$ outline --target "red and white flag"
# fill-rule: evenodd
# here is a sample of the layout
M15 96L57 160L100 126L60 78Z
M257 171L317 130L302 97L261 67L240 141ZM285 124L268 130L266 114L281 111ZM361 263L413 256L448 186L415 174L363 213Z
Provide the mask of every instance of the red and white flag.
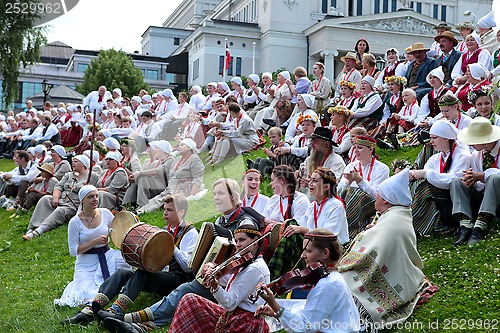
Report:
M226 73L231 63L231 57L229 49L228 42L226 41L225 62L225 71Z

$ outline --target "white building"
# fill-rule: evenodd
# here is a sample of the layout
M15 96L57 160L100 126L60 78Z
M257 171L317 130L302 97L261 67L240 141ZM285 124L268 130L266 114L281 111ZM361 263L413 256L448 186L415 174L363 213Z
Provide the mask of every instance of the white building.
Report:
M471 19L463 16L464 11L470 10L479 18L491 11L492 0L440 0L412 1L378 0L186 0L165 20L163 28L151 27L143 34L143 54L168 57L176 41L180 43L173 55L188 53L188 84L205 84L210 81L221 81L226 37L232 58L232 63L228 70L228 77L251 74L254 61L254 72L274 71L284 67L291 71L298 66L304 66L310 70L315 61L325 62L327 75L330 79L341 69L339 58L348 51L353 50L355 42L362 37L369 41L372 54L383 54L388 47L396 47L402 51L414 42L420 41L430 46L435 35L434 26L445 21L452 25ZM404 3L414 9L404 11ZM255 53L252 49L255 42Z

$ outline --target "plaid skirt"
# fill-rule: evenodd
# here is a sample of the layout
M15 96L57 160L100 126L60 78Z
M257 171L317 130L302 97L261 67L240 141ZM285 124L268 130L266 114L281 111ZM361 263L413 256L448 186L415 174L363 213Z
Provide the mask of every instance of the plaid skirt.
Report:
M178 305L169 330L170 333L206 333L210 332L223 333L246 333L269 333L269 328L263 316L255 318L253 313L242 309L238 307L232 311L227 311L220 306L196 294L190 293L183 296Z
M452 212L452 204L449 190L440 189L434 186L424 179L420 179L410 183L410 187L412 196L412 202L411 206L413 225L416 234L420 236L430 236L434 229L442 229L444 224L449 225L452 220L451 214Z
M348 224L349 238L352 239L368 225L376 212L375 207L375 202L373 198L361 189L356 187L343 187L338 189L338 195L344 200L346 207L346 215Z

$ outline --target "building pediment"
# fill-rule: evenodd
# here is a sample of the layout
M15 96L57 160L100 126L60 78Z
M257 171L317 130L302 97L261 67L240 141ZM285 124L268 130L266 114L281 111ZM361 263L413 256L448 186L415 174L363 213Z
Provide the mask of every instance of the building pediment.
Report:
M394 12L368 15L337 18L325 18L304 31L307 37L324 28L360 29L367 31L379 31L401 33L408 33L416 35L426 35L431 36L435 35L434 27L442 22L438 20L411 10L405 10Z
M386 31L403 32L418 34L435 35L434 25L424 21L416 19L410 16L406 16L395 19L389 20L379 20L360 22L352 23L348 24L352 27L357 27L372 30Z

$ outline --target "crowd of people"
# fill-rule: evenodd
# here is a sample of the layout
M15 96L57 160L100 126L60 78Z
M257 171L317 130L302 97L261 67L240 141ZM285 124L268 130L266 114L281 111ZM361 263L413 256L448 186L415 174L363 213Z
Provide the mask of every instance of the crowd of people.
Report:
M431 297L437 288L424 276L416 239L422 236L456 234L455 245L473 245L483 240L494 222L498 210L500 121L493 104L499 99L495 85L500 66L497 59L500 40L493 35L495 24L492 13L479 20L477 28L467 22L456 26L464 40L460 44L447 24L436 25L435 43L429 48L417 41L404 51L404 60L394 47L385 52L387 66L379 71L366 39L357 40L354 49L341 58L344 68L335 80L324 77L325 67L321 62L314 63L312 83L302 66L291 72L249 74L245 82L237 76L226 82L208 82L205 96L198 85L176 95L169 88L150 95L145 90L128 99L118 87L109 92L104 85L88 95L80 105L44 105L44 111L36 111L29 100L24 111L0 120L0 153L16 162L16 169L0 174L1 205L10 210L35 208L23 238L28 242L67 222L70 254L76 257L74 278L55 304L85 307L73 317L63 320L64 324L86 324L97 318L112 332L145 332L171 323L170 331L269 332L269 326L262 315L277 318L287 332L299 332L296 322L305 327L329 320L343 328L317 327L311 331L334 332L356 332L403 321L410 316L418 302ZM215 210L221 214L214 225L227 231L241 257L251 257L239 268L223 276L216 275L218 267L211 262L202 267L202 284L188 265L198 240L197 230L185 220L190 201L207 194L203 179L205 167L216 167L232 156L261 148L263 157L246 161L240 185L235 179L221 178L212 185ZM175 249L171 261L161 272L152 273L140 268L133 271L119 252L107 246L113 213L126 207L138 214L164 208L165 229L174 237ZM301 258L312 272L320 262L321 275L308 285L316 288L292 292L293 307L277 298L271 282L296 267ZM380 161L376 150L419 145L423 147L414 164L399 159L389 166ZM160 301L138 312L126 312L142 290L164 296ZM270 198L259 191L262 179L269 179L273 194ZM277 225L279 232L278 241L270 242L262 236Z

